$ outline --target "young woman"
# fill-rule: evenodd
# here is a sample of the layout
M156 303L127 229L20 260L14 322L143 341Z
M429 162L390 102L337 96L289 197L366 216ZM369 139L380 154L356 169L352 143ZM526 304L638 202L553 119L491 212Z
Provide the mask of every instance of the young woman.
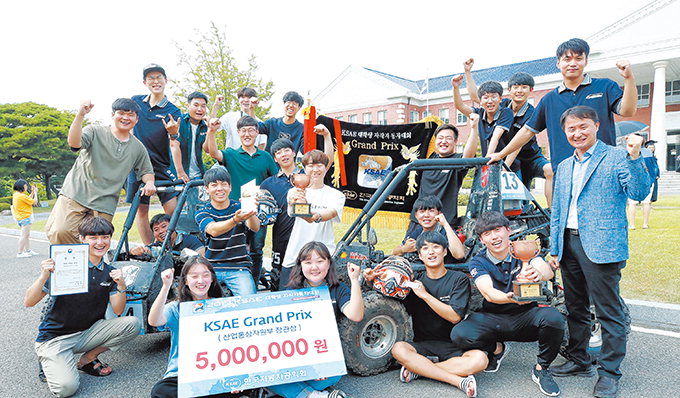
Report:
M359 279L360 269L356 264L348 264L348 273L351 283L351 288L339 281L334 265L331 260L331 255L325 244L313 240L302 247L291 270L289 281L285 288L294 289L324 285L328 285L336 317L343 316L355 322L362 321L364 313L364 308ZM298 398L303 397L312 398L321 397L338 398L347 396L339 389L329 389L340 380L341 376L273 386L267 388L273 392L285 398Z
M30 249L29 237L30 233L31 225L33 221L33 206L37 201L37 196L38 190L34 184L31 188L31 192L27 196L28 185L27 181L23 179L19 179L14 184L14 190L11 209L14 217L21 229L21 234L18 245L18 251L16 257L21 258L31 257L33 255L40 254Z
M152 389L151 398L177 397L178 355L179 309L180 302L201 300L222 297L223 295L221 288L218 284L212 265L203 256L194 256L187 261L182 270L178 287L178 296L176 300L166 304L167 297L173 282L174 270L170 268L161 273L162 287L149 312L148 321L151 326L157 327L161 330L169 330L171 334L171 344L167 370L163 379L156 383Z

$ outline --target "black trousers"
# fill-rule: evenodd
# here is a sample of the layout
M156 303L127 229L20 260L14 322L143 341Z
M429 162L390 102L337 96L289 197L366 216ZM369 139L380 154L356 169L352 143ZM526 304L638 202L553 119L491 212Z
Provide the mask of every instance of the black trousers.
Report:
M464 351L478 349L491 353L495 350L496 342L513 341L525 342L538 341L539 351L536 362L544 368L548 368L559 352L564 332L563 325L564 319L557 309L550 307L534 307L521 312L508 314L501 314L482 312L473 312L464 320L453 328L451 334L451 339L454 344Z
M585 253L579 236L566 231L564 237L564 249L560 265L565 291L565 302L568 313L567 320L569 331L569 340L567 351L575 362L583 365L591 363L587 350L591 332L590 300L592 299L597 315L602 327L602 345L598 373L619 379L621 375L620 365L625 355L627 339L625 324L624 304L619 292L619 284L621 277L621 270L625 265L625 261L613 263L598 264L589 260Z
M170 377L159 380L153 387L150 394L151 398L176 398L178 395L178 378L176 377ZM249 396L249 391L245 391L238 394L225 393L207 396L204 397L219 398L235 398L243 396Z

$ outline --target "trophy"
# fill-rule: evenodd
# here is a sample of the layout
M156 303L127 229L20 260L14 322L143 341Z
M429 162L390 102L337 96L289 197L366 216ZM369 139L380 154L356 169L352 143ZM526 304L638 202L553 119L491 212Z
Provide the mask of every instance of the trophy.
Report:
M510 242L510 252L513 257L522 261L522 267L520 272L513 284L513 291L515 300L520 301L545 301L546 299L542 293L546 282L544 281L535 282L525 277L529 267L529 261L540 253L540 242L537 240L520 240Z
M296 202L292 204L292 215L298 217L312 217L311 210L311 204L305 201L300 202ZM297 188L304 189L308 187L311 183L311 179L309 175L299 173L295 173L290 176L290 181L293 186Z

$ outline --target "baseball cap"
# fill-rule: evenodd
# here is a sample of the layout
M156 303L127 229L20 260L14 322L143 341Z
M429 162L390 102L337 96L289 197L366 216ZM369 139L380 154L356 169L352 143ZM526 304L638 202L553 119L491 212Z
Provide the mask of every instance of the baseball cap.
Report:
M146 78L146 75L151 72L160 72L166 77L167 77L166 73L164 69L164 68L157 64L153 63L146 65L143 70L143 78Z

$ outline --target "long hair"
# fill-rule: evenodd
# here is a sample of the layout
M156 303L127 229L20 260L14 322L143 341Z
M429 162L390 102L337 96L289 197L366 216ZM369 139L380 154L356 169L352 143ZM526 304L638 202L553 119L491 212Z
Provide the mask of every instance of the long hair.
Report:
M336 286L340 281L336 273L335 265L332 260L330 252L324 243L317 241L311 241L302 247L296 259L296 262L291 271L287 287L295 289L303 288L305 279L302 269L302 262L310 258L313 253L330 262L328 272L325 278L325 281L328 286Z
M182 269L178 286L178 302L195 301L188 286L186 281L187 275L193 267L200 264L205 266L210 272L212 276L212 280L208 292L208 298L216 298L223 297L223 292L219 284L213 267L209 261L204 257L199 255L189 258L182 268Z

